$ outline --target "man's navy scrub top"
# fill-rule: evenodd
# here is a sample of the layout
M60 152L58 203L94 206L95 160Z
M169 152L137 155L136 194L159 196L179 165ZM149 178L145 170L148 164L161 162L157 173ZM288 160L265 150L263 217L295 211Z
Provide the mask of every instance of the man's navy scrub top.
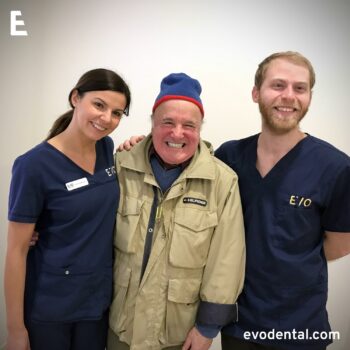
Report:
M237 324L228 326L222 331L229 335L243 338L244 331L251 330L291 330L330 331L326 308L327 294L327 264L323 250L323 237L325 231L350 232L350 166L349 157L329 144L309 135L301 141L274 166L263 179L256 168L257 141L259 134L242 140L225 142L216 152L216 156L230 166L239 175L239 184L245 221L247 253L246 276L244 289L238 301L239 307L239 320ZM287 349L294 344L300 349L313 349L311 344L329 344L330 340L320 341L272 341L262 339L256 342L282 344Z

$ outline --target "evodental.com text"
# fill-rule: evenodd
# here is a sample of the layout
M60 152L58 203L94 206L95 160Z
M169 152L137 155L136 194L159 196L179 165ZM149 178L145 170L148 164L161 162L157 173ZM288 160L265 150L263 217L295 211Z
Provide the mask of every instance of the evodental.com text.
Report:
M252 340L252 341L260 339L261 340L267 340L265 339L272 340L340 340L340 332L336 331L328 331L330 332L322 331L323 332L315 331L309 331L309 328L302 331L294 329L290 331L282 331L273 329L269 331L245 331L243 335L245 340Z

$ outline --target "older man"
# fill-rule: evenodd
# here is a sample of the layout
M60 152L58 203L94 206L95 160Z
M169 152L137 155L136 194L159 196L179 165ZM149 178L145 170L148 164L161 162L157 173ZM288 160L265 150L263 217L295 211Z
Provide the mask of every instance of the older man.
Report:
M154 104L152 118L152 133L129 152L118 154L116 162L121 194L117 218L115 242L115 271L114 298L110 312L110 331L108 343L108 350L137 350L178 349L207 350L215 336L224 325L237 319L236 300L242 289L245 265L245 250L243 222L237 177L233 171L212 155L206 144L199 139L204 112L200 97L201 87L198 81L183 73L171 74L163 79L160 92Z

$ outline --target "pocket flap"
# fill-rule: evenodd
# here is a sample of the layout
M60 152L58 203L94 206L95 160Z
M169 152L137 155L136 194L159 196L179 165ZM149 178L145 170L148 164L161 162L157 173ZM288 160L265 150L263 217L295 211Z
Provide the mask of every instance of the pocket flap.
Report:
M115 283L120 286L123 287L128 287L131 275L131 268L125 268L121 269L118 269L118 272L114 275Z
M132 215L137 215L140 213L142 201L136 198L130 197L124 197L123 199L121 198L118 209L118 213L123 216Z
M90 268L78 266L76 266L58 267L42 263L41 271L44 272L49 273L53 275L65 276L74 275L88 275L93 273L95 271Z
M212 212L194 209L184 208L177 208L176 210L175 217L174 221L178 224L183 226L189 228L194 231L201 231L211 227L215 227L218 223L217 212Z
M177 303L192 303L196 302L199 298L199 289L200 291L201 280L195 279L169 279L168 294L168 300Z

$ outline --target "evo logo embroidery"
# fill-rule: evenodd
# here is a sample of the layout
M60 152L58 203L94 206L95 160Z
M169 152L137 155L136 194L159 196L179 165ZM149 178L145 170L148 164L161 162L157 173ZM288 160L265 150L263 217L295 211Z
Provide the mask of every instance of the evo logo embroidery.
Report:
M312 202L313 201L309 198L306 198L302 196L295 195L291 195L289 200L289 204L292 206L297 207L304 207L306 208L311 206Z
M111 177L111 176L116 175L116 173L115 166L111 166L113 167L106 168L105 170L108 176Z
M65 185L68 191L71 191L85 186L89 185L89 183L86 177L79 179L66 183Z
M207 201L202 199L190 197L187 197L183 198L183 203L196 204L196 205L205 206L207 205Z

